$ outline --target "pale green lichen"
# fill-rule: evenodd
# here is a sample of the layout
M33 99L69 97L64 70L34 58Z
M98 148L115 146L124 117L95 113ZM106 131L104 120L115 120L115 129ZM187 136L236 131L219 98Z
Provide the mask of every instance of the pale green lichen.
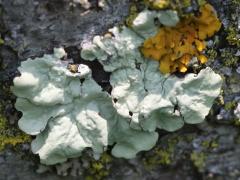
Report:
M136 17L133 21L131 28L140 36L146 38L147 38L156 34L158 30L159 25L156 25L156 21L157 21L162 25L171 27L176 25L179 21L179 18L177 12L172 10L158 11L153 11L145 10L140 13Z
M23 116L19 122L20 128L27 133L33 135L37 135L36 139L32 142L32 151L40 156L42 164L53 164L63 162L70 158L76 157L80 156L83 150L88 147L92 148L95 156L99 156L108 145L113 145L112 154L117 157L131 158L135 157L136 153L142 150L148 150L154 146L159 135L154 132L140 131L129 128L128 120L118 115L112 105L111 98L107 93L102 91L101 87L91 78L91 71L86 65L80 65L78 73L71 73L67 68L68 63L60 60L65 54L64 49L55 49L54 55L45 55L41 58L37 58L33 60L30 59L22 63L20 68L21 76L14 79L14 86L12 90L18 97L16 104L17 109L23 111Z
M176 77L165 77L158 73L158 64L150 61L143 76L139 70L127 69L121 69L113 73L110 80L113 89L111 94L113 98L118 101L114 103L114 107L117 109L118 113L125 117L130 117L132 127L139 126L137 127L152 131L158 128L173 131L183 126L183 122L191 123L192 124L201 122L208 113L211 105L218 94L221 86L220 79L215 79L214 74L210 69L203 70L196 76L192 74L187 75L184 79L180 80ZM201 86L201 92L194 88L194 86ZM209 80L214 81L213 78L217 84L209 83ZM210 84L212 84L211 91L208 89ZM216 91L212 90L215 88L219 89ZM202 95L202 91L206 92ZM202 112L198 112L200 108ZM132 111L132 115L128 114ZM202 99L199 99L200 95Z

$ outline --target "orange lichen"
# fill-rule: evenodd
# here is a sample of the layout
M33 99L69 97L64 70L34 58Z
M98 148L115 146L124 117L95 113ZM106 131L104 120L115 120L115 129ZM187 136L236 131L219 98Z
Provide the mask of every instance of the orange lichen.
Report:
M163 73L172 73L177 71L182 72L186 72L189 63L192 57L197 57L199 61L203 64L207 62L207 57L202 54L202 53L206 47L204 40L208 37L212 36L216 32L221 28L221 24L213 8L210 4L206 4L202 6L201 5L198 16L190 16L181 20L175 27L162 27L156 35L146 40L141 48L141 51L146 58L150 58L156 60L160 62L160 71Z

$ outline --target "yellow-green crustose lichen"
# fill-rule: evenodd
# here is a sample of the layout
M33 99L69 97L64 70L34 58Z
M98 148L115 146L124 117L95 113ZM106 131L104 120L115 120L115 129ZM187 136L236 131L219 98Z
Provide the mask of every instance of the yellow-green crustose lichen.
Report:
M218 148L219 146L219 144L216 138L214 137L213 137L209 139L202 140L201 145L200 143L202 150L200 151L195 151L194 149L190 155L190 159L199 172L203 172L204 168L206 164L207 156L208 158L207 154L210 152L213 152L213 150Z
M223 63L225 66L232 67L237 66L238 60L239 62L239 57L235 56L232 52L231 53L229 49L224 49L221 53L221 57L223 61Z
M225 103L224 108L226 110L232 110L236 107L237 103L236 101L232 101Z
M129 13L128 17L127 17L125 22L128 27L131 27L134 20L137 16L138 14L138 10L136 5L134 4L132 4L129 9Z
M188 144L190 148L193 141L196 137L196 134L187 134L185 135L180 135L182 136L176 135L168 139L165 139L166 143L160 145L152 150L151 154L147 153L144 157L143 162L144 166L147 170L151 170L159 166L166 167L170 167L177 162L174 160L176 159L176 155L178 154L177 150L180 145L179 142ZM202 150L199 152L195 152L195 150L192 150L188 153L190 154L189 156L185 156L184 159L188 161L188 160L192 161L199 171L202 171L205 165L205 161L207 157L205 154L219 147L217 140L213 137L213 138L203 140L200 144ZM186 154L188 150L186 150L185 154Z
M218 147L219 145L217 141L213 139L209 140L206 140L201 143L201 146L205 148L206 149L213 149Z
M31 140L30 136L27 135L23 133L19 130L13 127L10 127L7 122L6 118L0 113L0 151L4 150L4 148L8 145L15 146L19 144L29 142Z
M199 152L193 152L190 157L193 163L197 168L199 172L202 172L205 166L205 161L207 157L205 153L201 152L197 153Z
M152 150L153 154L148 155L147 154L143 160L144 167L148 170L154 169L155 167L160 166L167 166L171 165L174 158L174 152L178 143L178 142L182 141L181 142L185 141L189 143L191 142L194 137L191 135L187 135L183 137L178 136L174 136L171 138L167 140L166 146L163 145L161 146L156 147Z
M234 125L240 127L240 119L235 119L234 121ZM240 141L240 138L239 139Z
M112 157L108 154L105 152L106 153L102 154L100 159L99 160L91 161L88 168L87 169L87 173L86 180L101 180L108 176L109 174L109 168L110 164L112 161Z
M144 0L142 1L146 4L145 5L153 9L160 10L168 8L174 9L179 11L179 13L183 13L181 12L183 8L186 8L191 6L192 4L192 0ZM206 3L206 1L204 0L197 0L197 3L200 5L202 5Z
M213 48L206 50L206 53L209 60L214 60L217 56L218 55L217 51Z
M231 26L231 28L230 26L227 30L227 35L226 39L230 45L237 45L235 46L240 47L240 34L238 32L236 27Z

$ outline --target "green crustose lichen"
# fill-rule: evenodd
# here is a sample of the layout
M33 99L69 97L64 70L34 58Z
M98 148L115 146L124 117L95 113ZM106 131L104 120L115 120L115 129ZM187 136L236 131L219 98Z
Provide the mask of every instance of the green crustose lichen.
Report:
M235 56L234 55L233 53L228 50L223 50L225 51L221 52L221 57L223 58L223 62L225 66L231 67L236 66L239 60L239 57Z
M205 154L202 152L197 153L199 152L193 152L190 157L193 162L193 163L197 168L199 172L202 172L205 166L206 154Z
M138 15L138 11L137 6L133 4L133 5L130 6L129 10L129 14L125 21L126 25L129 27L131 27L134 20L137 16Z
M213 49L209 49L206 51L207 57L208 55L209 60L214 60L217 56L218 54L216 50L212 48Z
M218 147L219 145L216 140L206 140L201 143L201 144L204 148L209 149L213 149Z
M86 180L101 180L108 176L109 175L109 171L107 167L112 161L112 157L109 154L105 153L103 154L102 154L100 159L96 161L92 161L87 169L87 173Z
M153 149L154 154L145 158L143 162L146 169L152 169L157 166L160 165L170 165L172 161L173 156L175 147L177 143L178 143L180 139L178 138L172 138L174 139L169 139L167 143L167 147L157 147Z
M7 146L5 145L10 145L15 146L22 143L29 142L31 140L30 136L27 135L23 133L19 130L9 126L5 117L0 113L0 151L5 150L3 149Z
M230 45L237 45L235 46L240 47L240 34L238 34L237 29L238 28L235 28L232 26L227 29L227 34L228 32L226 39Z
M224 108L226 110L232 110L236 107L237 103L235 101L232 101L225 103Z

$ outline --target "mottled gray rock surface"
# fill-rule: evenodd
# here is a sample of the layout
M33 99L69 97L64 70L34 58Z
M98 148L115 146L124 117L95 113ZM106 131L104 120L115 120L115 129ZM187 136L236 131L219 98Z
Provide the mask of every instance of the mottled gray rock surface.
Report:
M59 0L18 0L14 1L4 0L2 4L4 12L2 17L8 31L5 37L5 43L17 51L20 58L25 59L32 56L37 56L41 55L47 51L59 46L66 46L64 47L74 46L78 47L83 40L90 40L95 34L101 34L111 27L115 24L120 22L128 13L128 8L129 4L127 0L109 2L107 7L103 9L97 6L97 2L92 0L92 8L88 9L84 9L80 5L75 7L70 6L69 1Z
M207 118L207 122L193 126L186 126L179 131L172 133L161 131L159 143L152 151L141 153L133 160L114 159L106 157L98 161L94 161L87 150L82 158L71 160L61 165L47 167L39 166L39 159L30 152L28 143L21 145L16 148L6 147L0 154L0 180L27 180L34 179L38 180L79 179L112 179L116 180L129 179L151 180L155 179L172 180L197 180L203 179L236 180L240 179L240 143L239 118L234 113L240 98L240 87L239 83L240 77L239 69L240 65L239 54L240 41L239 36L240 26L239 5L237 1L223 0L209 0L215 7L223 24L221 31L208 43L209 47L206 52L210 59L208 65L224 77L223 93L216 102ZM18 73L17 68L21 61L29 57L35 57L52 51L53 47L64 46L69 55L75 62L88 64L92 68L94 79L108 91L112 90L108 83L109 75L103 71L101 66L97 63L84 62L79 56L81 42L89 40L95 35L105 33L107 29L122 22L127 15L130 4L135 1L117 0L107 1L107 6L101 9L94 0L90 1L92 7L86 10L79 5L71 6L68 0L1 0L0 31L5 42L0 47L0 103L11 126L16 126L20 113L16 112L13 106L15 98L9 91L12 80ZM230 28L234 29L236 38Z

